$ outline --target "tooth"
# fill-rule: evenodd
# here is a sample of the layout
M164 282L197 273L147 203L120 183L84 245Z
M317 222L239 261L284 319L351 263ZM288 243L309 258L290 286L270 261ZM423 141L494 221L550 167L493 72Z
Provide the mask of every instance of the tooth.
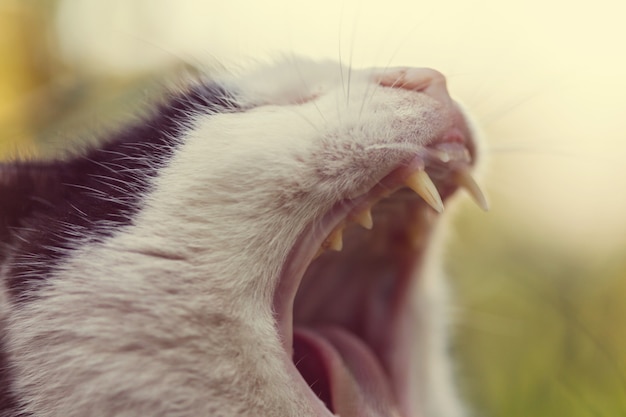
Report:
M354 215L353 218L356 223L360 225L366 229L371 230L373 226L372 214L369 208L367 208L361 212Z
M433 151L435 155L441 162L446 163L452 160L452 159L451 155L447 152L443 150L435 150L437 151Z
M343 233L344 225L340 225L334 230L330 234L324 241L321 246L316 253L313 258L314 260L323 254L326 250L341 251L343 247L343 242L342 237Z
M461 168L456 171L456 180L459 185L460 186L465 189L480 208L485 211L489 211L489 206L487 201L483 193L478 185L472 177L468 168Z
M434 184L428 175L424 170L418 170L412 174L406 179L405 184L419 195L437 212L442 213L444 208L441 198Z
M341 251L343 246L343 242L342 238L343 232L343 227L338 227L331 233L325 242L327 245L327 249L337 251Z

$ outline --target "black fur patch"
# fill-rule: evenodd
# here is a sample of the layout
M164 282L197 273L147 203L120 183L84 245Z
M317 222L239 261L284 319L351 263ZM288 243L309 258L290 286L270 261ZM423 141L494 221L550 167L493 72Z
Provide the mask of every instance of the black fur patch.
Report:
M0 164L0 264L5 263L4 276L11 303L18 309L20 304L36 298L36 289L45 282L60 261L70 253L73 242L98 241L112 234L117 229L131 223L151 185L151 180L171 158L179 144L183 132L191 127L195 115L241 111L234 104L233 97L217 85L201 85L185 93L173 96L149 117L118 132L99 149L92 149L84 155L66 161L46 162L16 162ZM0 337L0 416L15 416L17 400L10 392L10 370Z
M7 285L12 299L18 301L24 298L37 282L45 279L60 259L67 255L77 237L86 237L98 240L109 235L117 228L131 223L134 215L140 208L143 197L149 190L151 180L173 155L183 131L189 128L196 114L235 111L227 93L217 86L203 86L173 98L166 104L157 109L153 116L121 131L101 148L92 150L81 156L65 162L25 162L0 165L0 240L4 245L0 259L10 255Z

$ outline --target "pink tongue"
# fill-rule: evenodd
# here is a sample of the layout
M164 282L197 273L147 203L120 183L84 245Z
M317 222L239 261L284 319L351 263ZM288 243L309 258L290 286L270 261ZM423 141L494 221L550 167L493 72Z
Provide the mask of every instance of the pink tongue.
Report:
M400 417L398 409L395 403L388 379L372 351L359 339L350 333L338 327L325 327L317 329L294 329L294 363L312 389L336 415L343 417Z

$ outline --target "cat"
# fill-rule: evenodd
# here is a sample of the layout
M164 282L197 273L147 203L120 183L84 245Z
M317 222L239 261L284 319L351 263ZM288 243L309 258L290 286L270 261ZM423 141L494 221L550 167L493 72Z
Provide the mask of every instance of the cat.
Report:
M0 416L67 417L106 416L342 416L465 417L447 351L447 288L440 272L441 212L448 212L452 195L463 186L483 209L488 205L470 174L479 156L476 131L460 106L448 96L444 75L426 68L351 69L332 62L286 59L245 73L188 79L184 88L174 89L148 114L106 136L98 146L59 160L0 163Z

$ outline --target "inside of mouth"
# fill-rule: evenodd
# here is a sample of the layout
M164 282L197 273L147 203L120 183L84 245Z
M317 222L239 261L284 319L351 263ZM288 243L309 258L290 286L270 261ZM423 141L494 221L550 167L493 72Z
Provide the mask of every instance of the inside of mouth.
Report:
M372 207L374 228L370 231L355 224L345 228L343 251L326 251L310 264L304 275L294 302L293 313L293 360L300 373L316 395L321 399L329 410L340 415L357 415L357 409L377 410L378 415L390 415L398 406L400 392L405 384L406 355L402 351L409 348L404 339L410 336L412 326L407 326L407 298L416 282L414 273L419 267L426 237L430 231L435 212L408 189L402 189Z
M415 322L410 299L420 281L420 269L442 201L451 195L462 181L459 173L466 172L471 163L471 156L464 144L446 142L427 149L408 163L401 166L382 179L367 193L353 200L340 201L318 222L307 227L289 256L274 294L274 305L278 328L287 356L289 370L296 376L294 380L316 404L321 401L327 410L343 417L367 416L411 415L410 396L411 385L410 374ZM364 211L372 210L373 226L361 216Z

